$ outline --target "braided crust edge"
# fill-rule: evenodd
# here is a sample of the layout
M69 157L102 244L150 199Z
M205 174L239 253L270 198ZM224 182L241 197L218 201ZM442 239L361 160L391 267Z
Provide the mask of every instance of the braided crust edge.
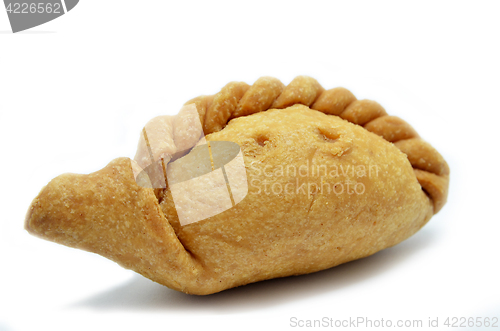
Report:
M302 104L311 108L329 115L338 116L354 124L362 126L367 130L382 137L387 141L392 143L406 155L415 172L416 177L422 188L433 202L434 214L438 212L446 203L449 184L449 167L443 157L429 144L420 138L417 133L410 125L400 118L388 115L383 107L375 101L367 100L359 100L347 89L340 87L326 90L313 78L306 76L297 76L286 86L276 78L270 77L261 77L251 86L242 82L231 82L226 85L217 94L200 96L185 103L196 105L204 133L208 134L222 130L230 119L249 115L270 109L281 109L297 104Z

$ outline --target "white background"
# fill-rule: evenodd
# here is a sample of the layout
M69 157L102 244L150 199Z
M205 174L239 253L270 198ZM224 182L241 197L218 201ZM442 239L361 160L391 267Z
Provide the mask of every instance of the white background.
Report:
M0 191L0 330L139 330L208 329L272 330L291 329L290 319L344 319L366 317L375 320L424 319L439 317L441 327L446 317L500 317L499 231L498 156L500 105L500 7L498 2L255 2L186 2L105 0L82 0L69 14L23 33L11 34L6 12L0 8L0 127L2 184ZM176 112L185 101L201 94L213 94L229 81L238 80L251 83L263 75L279 77L286 85L297 75L313 76L327 89L343 85L360 98L375 99L391 114L404 118L447 159L451 169L450 202L421 231L403 243L364 259L314 274L262 282L204 297L188 296L152 282L101 257L31 237L23 228L23 220L30 202L50 179L64 172L88 173L100 169L117 156L133 157L141 128L152 117Z

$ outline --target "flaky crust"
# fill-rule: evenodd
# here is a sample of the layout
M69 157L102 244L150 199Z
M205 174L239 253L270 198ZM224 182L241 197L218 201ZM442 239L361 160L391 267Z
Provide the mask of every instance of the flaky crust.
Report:
M313 78L299 76L286 87L276 79L264 76L251 86L244 83L230 83L214 96L202 96L187 102L195 104L207 141L232 141L241 146L249 185L247 196L233 208L199 222L181 226L169 188L157 191L137 185L131 160L127 158L117 158L100 171L87 175L65 174L54 179L44 188L30 206L26 220L26 228L32 234L69 246L83 249L102 255L155 281L177 290L193 294L207 294L265 279L309 273L367 256L398 243L415 233L445 204L448 189L449 169L444 159L403 120L388 115L377 102L356 99L347 89L339 88L325 91ZM297 169L343 169L327 176L308 173L307 178L281 171L278 175L281 164ZM361 183L364 189L362 194L325 192L321 187L336 187L347 183ZM361 175L348 169L354 165L376 168L376 173ZM291 194L264 191L264 183L269 187L292 187L297 189Z
M433 201L435 214L446 204L449 179L449 167L440 154L431 146L420 138L413 128L403 120L394 116L388 116L384 108L375 101L367 100L358 100L350 91L341 87L325 90L315 79L305 76L297 76L286 88L277 78L267 77L260 77L250 88L246 83L236 82L228 83L220 92L212 96L201 96L187 102L186 104L195 103L199 109L200 119L206 134L220 131L230 119L264 111L271 108L281 109L296 104L301 104L326 114L338 116L352 123L359 125L393 143L405 153L413 167L417 170L416 175L422 187Z

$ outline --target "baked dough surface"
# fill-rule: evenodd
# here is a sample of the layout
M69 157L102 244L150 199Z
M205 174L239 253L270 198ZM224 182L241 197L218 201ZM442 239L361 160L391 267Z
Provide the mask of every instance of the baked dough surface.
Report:
M208 294L266 279L310 273L367 256L405 240L419 230L445 204L449 178L449 168L439 153L421 139L407 123L386 113L377 102L356 99L348 90L340 88L325 91L313 78L300 76L286 87L275 78L263 77L252 86L242 83L230 83L214 96L204 96L188 101L188 105L194 104L207 141L231 141L240 145L247 174L248 192L245 198L230 209L201 221L185 225L180 224L170 188L156 190L137 185L135 168L144 156L145 142L140 142L136 165L127 158L117 158L100 171L87 175L65 174L54 179L44 188L30 206L26 220L26 228L32 234L69 246L97 253L168 287L191 294ZM187 140L172 126L179 118L161 119L169 128L170 139L163 149L155 152L168 160L180 158L177 139ZM188 138L192 142L196 135L191 131Z

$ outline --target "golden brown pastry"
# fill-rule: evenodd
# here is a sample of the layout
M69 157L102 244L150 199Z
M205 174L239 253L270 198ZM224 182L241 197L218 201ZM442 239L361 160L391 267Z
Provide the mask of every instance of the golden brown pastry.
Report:
M176 117L160 117L147 124L141 137L135 161L125 158L115 159L101 170L88 175L64 174L52 180L33 201L26 218L26 228L31 234L69 246L100 254L161 284L186 293L203 295L262 280L314 272L367 256L405 240L419 230L446 202L450 170L444 159L403 120L386 114L384 108L374 101L358 100L344 87L325 90L312 77L298 76L286 87L277 78L261 77L251 86L244 83L229 83L213 96L202 96L189 101ZM227 187L213 179L200 186L188 186L192 192L181 197L185 206L205 204L207 208L221 208L213 216L183 225L179 220L176 198L172 195L174 185L195 167L205 175L224 168L227 184L236 168L214 165L214 156L204 165L200 160L219 141L235 142L241 149L240 157L246 171L246 184L241 181L227 188L232 194L230 208L225 208L218 193ZM154 147L151 138L162 140ZM149 166L148 155L155 159ZM158 172L142 170L155 168ZM166 175L169 180L161 185Z

